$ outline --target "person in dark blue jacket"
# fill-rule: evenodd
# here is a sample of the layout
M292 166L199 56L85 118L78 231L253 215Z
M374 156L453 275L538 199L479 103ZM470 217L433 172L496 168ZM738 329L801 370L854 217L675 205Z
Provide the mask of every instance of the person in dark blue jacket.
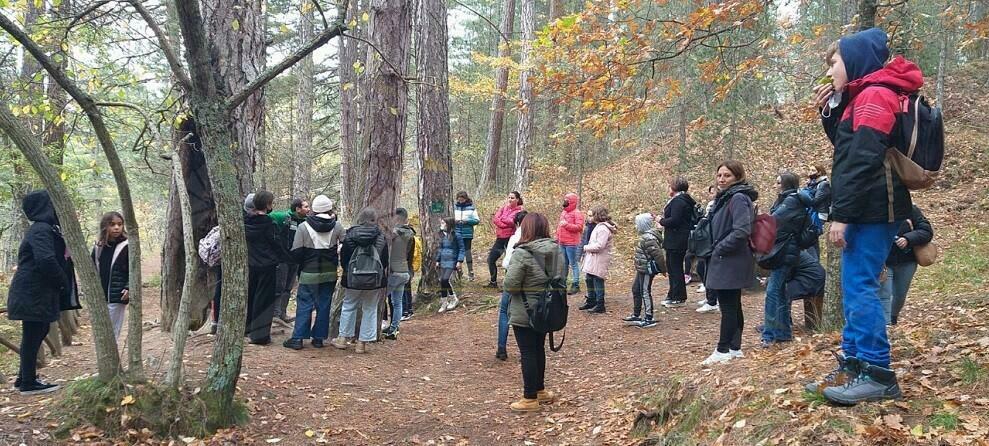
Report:
M878 297L880 287L879 278L900 223L910 216L912 205L910 193L894 170L886 168L885 155L888 148L894 146L893 131L901 110L901 96L916 93L923 84L923 74L917 65L899 56L888 62L887 33L877 28L871 28L842 38L830 47L828 57L830 82L816 87L816 104L820 107L824 130L834 147L832 174L832 203L828 238L837 248L843 248L841 279L845 325L842 338L843 356L835 372L842 375L842 380L823 383L823 396L832 403L850 405L862 402L901 398L901 392L894 372L890 367L890 348L883 309Z
M22 335L20 347L20 366L15 386L22 395L32 395L56 391L60 386L39 381L37 374L37 356L52 323L58 320L60 311L80 308L74 282L74 274L54 207L47 190L32 191L23 198L22 207L26 217L32 222L19 247L17 268L10 285L7 300L7 319L22 321Z
M458 305L459 301L452 287L450 280L454 273L460 270L465 258L465 252L464 239L456 230L454 218L446 218L440 221L439 244L437 266L440 271L440 293L441 299L438 311L440 313L454 309Z
M777 225L776 245L773 250L779 252L775 267L771 270L767 283L764 311L764 322L762 334L762 347L768 347L775 343L792 341L791 304L785 293L785 285L792 275L798 263L800 252L797 239L804 224L809 217L806 210L809 203L805 203L798 191L800 177L790 172L784 172L777 178L777 186L779 190L778 198L771 208L771 215L776 219Z

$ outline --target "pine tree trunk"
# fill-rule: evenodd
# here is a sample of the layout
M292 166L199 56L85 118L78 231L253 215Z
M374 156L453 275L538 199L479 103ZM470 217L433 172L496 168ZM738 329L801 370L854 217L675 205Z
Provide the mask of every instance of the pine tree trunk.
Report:
M417 93L418 107L417 144L418 158L425 161L419 172L419 212L425 248L422 265L422 288L429 294L439 286L438 271L435 265L438 253L438 239L429 235L437 233L441 219L451 215L453 186L450 135L447 42L447 8L444 0L420 0L417 48L417 57L420 82Z
M522 0L521 11L521 30L522 34L521 47L520 99L518 115L518 126L516 138L515 173L514 190L524 192L527 186L529 178L529 158L532 140L532 130L534 114L533 91L530 78L532 61L532 43L535 38L535 7L534 0Z
M857 9L858 13L858 29L863 30L875 27L877 8L877 0L859 0Z
M314 70L313 55L308 55L298 64L297 107L297 130L294 134L297 138L294 145L292 197L308 197L311 191L311 172L313 165L312 147L313 135L313 115L314 103L313 88ZM315 8L310 0L303 0L300 8L302 12L299 27L299 42L306 42L313 38L314 30L314 12Z
M562 122L560 114L560 105L558 101L554 99L550 99L547 104L546 119L546 130L543 132L547 146L548 147L556 148L556 141L552 135L556 133ZM562 4L562 0L548 0L549 16L549 23L553 23L557 19L564 15L564 9Z
M827 330L840 330L844 323L841 281L841 249L836 247L827 240L821 244L826 247L825 253L826 273L823 328Z
M488 189L497 179L502 136L502 131L504 124L505 102L507 91L509 72L507 66L502 66L496 69L495 78L496 93L492 96L491 105L491 113L488 127L486 148L481 178L475 195L479 197L486 193ZM499 29L501 34L498 47L498 59L507 59L511 57L511 51L510 42L503 39L510 39L513 33L515 9L515 0L503 0L503 8L502 17Z

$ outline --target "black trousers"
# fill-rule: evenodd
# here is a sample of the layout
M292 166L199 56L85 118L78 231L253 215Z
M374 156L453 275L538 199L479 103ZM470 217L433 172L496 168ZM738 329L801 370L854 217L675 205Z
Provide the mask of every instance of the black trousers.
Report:
M452 275L457 271L453 268L440 268L439 278L440 286L440 295L444 298L455 293L454 292L451 282Z
M246 327L247 334L252 342L269 340L272 321L276 300L276 265L267 267L249 267L248 304L248 309Z
M472 244L473 240L474 239L470 238L463 239L465 251L465 262L467 266L468 273L472 275L473 271ZM507 241L506 243L506 249L507 247Z
M669 287L667 299L674 302L681 302L686 301L687 296L685 279L684 278L684 259L686 254L686 250L666 250L666 256L669 281Z
M403 298L403 316L414 313L413 308L412 289L412 285L415 275L415 271L410 271L410 280L406 283Z
M18 377L22 385L34 383L37 379L37 358L44 339L48 334L50 327L50 323L46 322L32 321L22 321L22 337L20 347L20 360L19 373Z
M289 315L287 311L288 304L291 297L291 293L296 284L298 278L299 268L297 264L291 263L283 263L278 266L276 278L277 282L276 287L276 304L274 310L274 316L283 319Z
M539 332L527 327L513 326L513 330L520 353L523 382L523 398L536 399L538 391L545 389L544 380L545 376L546 356L545 352L546 334Z
M633 300L633 314L638 317L644 306L645 314L645 318L649 320L653 320L653 299L651 293L651 289L655 275L637 272L632 286Z
M218 265L216 270L217 272L217 281L215 286L214 295L212 303L212 319L213 323L219 323L220 305L221 294L222 276L222 267Z
M706 284L707 274L707 269L708 263L710 259L707 257L699 257L697 260L697 271L701 278L701 283ZM713 306L719 305L716 297L712 290L708 290L705 285L705 296L708 305Z
M497 260L505 253L509 239L507 238L497 238L489 253L487 260L490 277L490 281L493 283L497 283Z
M716 350L722 353L727 353L731 350L741 350L741 342L742 332L744 325L744 320L741 303L741 289L735 290L713 290L720 306L721 319L719 340Z

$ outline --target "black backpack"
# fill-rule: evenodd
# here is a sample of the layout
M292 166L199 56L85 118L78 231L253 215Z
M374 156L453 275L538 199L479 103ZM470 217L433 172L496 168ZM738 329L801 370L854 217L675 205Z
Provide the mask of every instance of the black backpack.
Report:
M881 84L877 85L895 92L901 100L901 113L896 114L896 122L892 136L893 150L887 151L887 163L898 175L905 186L911 190L921 190L932 186L944 159L944 125L941 107L931 105L926 97L915 93L907 94L892 86Z
M554 345L554 332L562 330L566 327L568 317L567 286L565 278L554 271L549 271L540 257L526 246L521 246L517 248L527 251L535 259L549 279L535 301L530 303L523 291L520 295L530 322L530 327L535 331L549 334L550 351L556 352L561 349L565 340L565 331L559 345Z
M355 247L347 266L347 287L351 289L360 290L371 290L380 288L384 277L384 268L378 250L373 242L372 244L364 246L359 245Z
M694 230L700 222L704 217L704 206L698 203L693 207L690 219L689 229Z
M688 251L692 252L696 257L703 258L707 258L711 256L713 251L713 238L709 218L705 217L700 219L693 230L690 233L688 240Z

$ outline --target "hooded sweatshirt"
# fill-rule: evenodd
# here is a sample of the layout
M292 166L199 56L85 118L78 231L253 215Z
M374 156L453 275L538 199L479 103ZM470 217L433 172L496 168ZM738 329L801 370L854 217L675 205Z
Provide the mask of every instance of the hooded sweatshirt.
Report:
M387 243L383 234L375 222L353 226L347 230L342 245L340 253L341 263L344 273L342 284L343 288L349 288L347 278L347 271L348 265L354 252L358 246L374 246L378 251L379 259L386 270L389 263L389 255ZM388 275L386 271L382 276L382 280L377 289L384 288L387 286Z
M342 226L337 222L335 215L322 213L307 217L305 221L297 227L292 245L291 253L296 263L300 264L299 284L318 284L337 281L338 267L338 248L344 233Z
M395 236L392 240L390 251L390 273L408 273L411 271L410 266L412 265L415 252L415 242L414 238L416 234L415 230L408 224L395 226L394 231Z
M579 197L574 193L567 193L564 198L566 205L560 215L560 219L557 228L556 237L560 246L579 246L581 242L581 237L584 224L584 214L578 209L579 203Z
M7 317L11 320L50 322L57 320L60 310L79 307L74 295L73 273L67 254L65 242L58 227L59 222L47 191L33 191L25 196L22 206L25 215L32 223L19 247L17 269L11 282L7 299Z
M884 223L909 218L912 206L910 194L894 170L889 173L892 190L887 189L887 176L883 164L887 148L894 146L892 134L899 114L903 112L907 95L915 93L923 86L923 75L917 65L899 56L883 67L881 62L888 56L885 33L877 29L870 29L841 39L839 46L849 79L839 106L829 110L822 110L822 124L835 149L831 180L832 196L831 220L844 223Z
M276 225L269 216L265 214L250 213L244 217L245 227L245 233L248 251L248 266L254 268L275 266L284 261L290 261L290 257L284 243L276 234Z
M582 270L587 274L591 274L605 280L608 275L613 245L613 234L618 228L611 222L602 222L597 224L591 234L590 241L583 247L584 255L582 262Z

